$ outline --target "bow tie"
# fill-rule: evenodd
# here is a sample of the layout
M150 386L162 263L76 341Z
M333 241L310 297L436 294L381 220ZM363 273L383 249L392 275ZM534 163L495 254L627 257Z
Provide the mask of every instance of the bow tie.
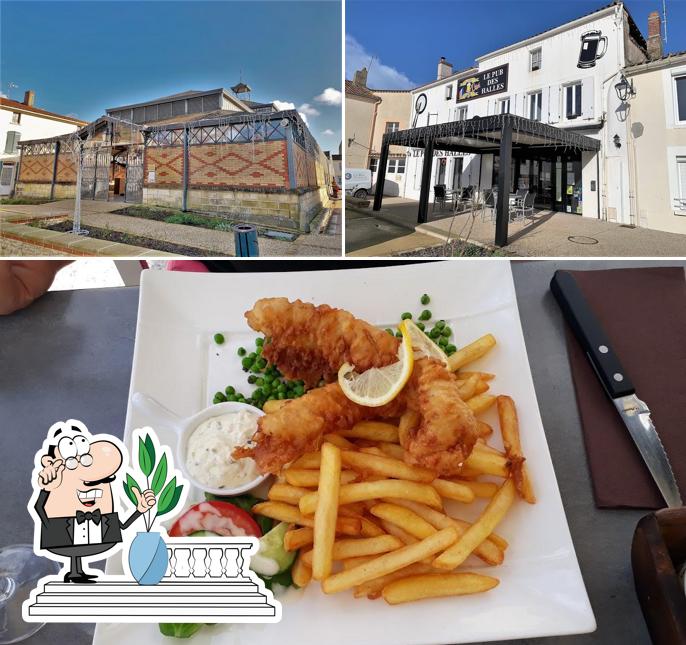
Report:
M97 509L92 512L88 512L76 511L76 519L78 524L92 520L97 526L100 522L101 518L101 511Z

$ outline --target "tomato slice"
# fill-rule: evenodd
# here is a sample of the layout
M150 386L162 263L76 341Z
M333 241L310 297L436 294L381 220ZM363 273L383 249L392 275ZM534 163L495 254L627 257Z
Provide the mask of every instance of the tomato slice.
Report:
M226 501L213 500L201 502L191 507L175 521L169 532L170 537L185 537L197 532L203 531L220 536L248 536L261 537L262 533L258 525L248 512Z

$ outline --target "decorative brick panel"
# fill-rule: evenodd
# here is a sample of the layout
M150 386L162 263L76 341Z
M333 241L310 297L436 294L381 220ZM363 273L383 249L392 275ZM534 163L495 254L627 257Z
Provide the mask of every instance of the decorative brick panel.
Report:
M289 188L287 161L286 141L281 140L240 144L218 144L192 145L189 150L190 165L189 186L223 188L235 187L246 188Z
M315 163L314 157L309 154L299 145L296 142L293 146L293 152L295 168L296 186L300 187L317 186Z
M18 180L24 182L52 182L54 163L54 154L44 154L40 155L22 155L20 174Z
M183 181L183 146L168 146L166 147L149 147L145 149L144 172L144 187L178 187L182 185ZM154 182L149 182L149 172L155 170L155 178Z
M66 152L58 155L56 182L59 183L76 183L76 161L70 153Z

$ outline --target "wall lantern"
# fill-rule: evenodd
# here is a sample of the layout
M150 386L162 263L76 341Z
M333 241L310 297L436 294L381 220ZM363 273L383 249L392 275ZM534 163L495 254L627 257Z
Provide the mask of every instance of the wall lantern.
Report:
M621 143L620 138L618 134L616 134L613 136L613 140L614 144L617 148L621 148Z
M614 86L619 99L623 102L627 101L631 97L635 96L636 92L632 81L628 81L626 77L622 74L619 82Z

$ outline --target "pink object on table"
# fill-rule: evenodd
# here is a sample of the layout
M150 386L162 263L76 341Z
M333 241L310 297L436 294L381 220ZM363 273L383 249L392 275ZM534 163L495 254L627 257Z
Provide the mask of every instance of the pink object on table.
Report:
M204 263L200 261L190 260L171 260L167 262L166 269L170 271L197 272L208 272L208 270Z

